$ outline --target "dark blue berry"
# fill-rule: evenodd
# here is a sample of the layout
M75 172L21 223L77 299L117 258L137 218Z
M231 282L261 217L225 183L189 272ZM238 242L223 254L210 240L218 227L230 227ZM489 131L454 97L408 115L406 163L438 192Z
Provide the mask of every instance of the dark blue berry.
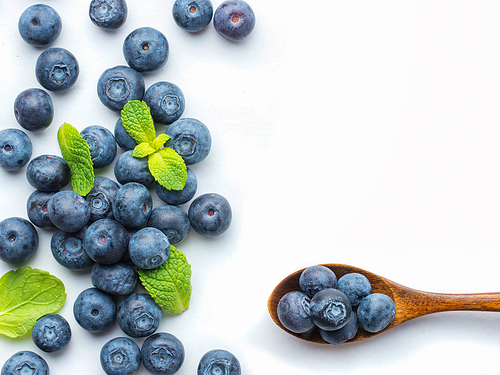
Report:
M310 300L308 296L299 291L292 291L285 294L279 301L277 309L278 319L285 328L295 333L304 333L310 331L315 326L311 318L309 309L310 305Z
M129 255L132 261L138 268L149 269L157 268L166 261L170 253L170 244L167 236L159 229L151 227L146 227L137 231L131 238L129 244Z
M220 349L215 349L207 352L203 356L200 360L197 371L197 375L212 375L216 374L227 375L241 375L241 367L239 361L235 355L230 352L226 350Z
M175 23L181 28L189 32L197 32L203 30L211 21L213 14L213 6L210 0L176 0L173 5L172 12Z
M372 293L361 300L357 310L359 325L364 329L369 332L375 333L380 331L387 327L391 323L395 316L396 312L396 308L393 300L387 295L380 293Z
M45 352L53 353L58 352L65 348L69 344L72 335L70 326L67 320L59 314L47 314L38 319L32 330L32 339L36 346Z
M349 299L353 307L354 306L358 306L362 299L371 293L371 285L368 279L364 275L357 273L348 273L343 276L338 280L337 289L343 292Z
M108 265L98 263L92 268L91 277L91 281L94 287L114 295L128 295L132 293L138 281L138 276L135 268L133 265L119 262Z
M337 288L337 278L334 272L330 269L324 266L317 265L315 266L311 266L305 269L301 274L299 278L299 285L302 291L306 294L311 298L319 291L328 288Z
M44 4L35 4L24 10L19 19L18 24L18 30L23 40L27 43L36 47L44 47L50 44L58 38L62 30L62 22L61 18L55 9L48 5Z
M45 129L51 125L54 115L54 109L52 100L49 94L44 90L37 88L28 88L19 93L14 102L14 114L17 121L23 128L29 131L40 131Z
M89 222L93 222L98 220L107 218L111 219L113 218L112 205L113 198L120 187L116 182L104 176L98 176L94 178L94 184L91 190L85 197L90 207L90 215Z
M116 319L117 309L116 300L109 294L96 288L88 288L81 292L77 297L74 303L73 308L74 317L78 324L84 329L90 332L95 333L102 332L111 327Z
M42 228L52 228L56 226L50 221L50 219L48 215L47 204L50 199L56 192L44 192L36 190L28 196L27 205L27 215L29 220L36 226Z
M99 263L106 264L112 264L121 260L126 253L129 241L128 232L123 225L112 219L101 219L92 223L87 229L84 240L84 248L90 258Z
M125 337L116 337L105 343L100 352L100 361L103 371L108 375L134 375L138 370L141 363L141 354L140 349L136 343L130 339Z
M119 118L116 122L115 124L114 131L115 140L119 147L126 151L131 150L132 150L137 146L137 142L130 136L123 125L121 118Z
M215 30L223 37L233 42L239 42L246 38L253 30L255 26L255 15L251 7L244 0L227 0L220 4L214 14L213 22Z
M187 176L184 188L180 190L172 190L167 189L157 182L155 184L155 191L158 197L164 202L173 205L180 205L186 203L192 199L196 193L197 189L197 180L196 176L193 171L189 168L187 168Z
M117 145L113 134L105 127L97 125L92 125L83 129L80 133L82 137L88 144L92 162L94 168L104 168L112 163L117 153Z
M199 120L191 118L181 118L170 125L167 129L165 133L171 137L170 146L172 148L182 157L186 164L194 164L200 162L206 158L210 151L212 142L210 133L207 127Z
M88 223L90 216L90 208L85 198L72 191L66 190L55 193L50 199L47 204L48 215L51 222L58 228L66 232L76 232L82 229Z
M13 264L20 264L25 262L32 257L38 248L39 240L38 232L31 222L25 219L18 217L12 217L4 219L0 223L0 259L5 262Z
M142 184L135 182L130 182L123 185L118 191L113 200L113 214L115 219L124 226L129 229L138 228L145 224L151 214L153 203L151 195L148 189Z
M334 330L339 329L346 325L352 312L352 307L348 298L341 292L332 288L328 288L317 292L311 300L310 307L310 314L313 321L320 329L327 330Z
M179 87L171 82L161 81L153 84L147 89L144 95L144 100L150 109L155 124L170 124L179 119L183 113L185 108L185 98L183 93Z
M159 31L151 27L141 27L132 31L125 39L123 45L123 54L128 65L135 70L139 72L147 72L156 70L162 67L167 61L169 54L169 45L165 36Z
M8 171L16 171L26 165L30 159L32 154L32 144L28 136L22 130L10 128L8 129L0 130L0 167Z
M58 91L65 90L74 85L79 75L79 65L75 56L69 51L63 48L53 47L42 52L37 59L35 69L35 75L38 82L46 89L50 91Z
M186 238L190 230L190 222L187 213L181 208L174 205L162 204L157 206L153 209L150 217L147 223L148 227L153 227L162 231L167 237L170 244L175 244Z
M115 111L120 111L127 102L133 100L142 100L145 90L145 85L143 76L135 70L127 66L121 66L121 65L105 70L98 79L97 92L100 101L108 108Z
M190 205L188 211L188 216L192 227L196 232L205 237L213 237L218 236L225 232L230 226L232 218L232 211L229 203L226 198L221 195L214 193L207 193L197 197Z
M123 332L132 337L147 337L154 333L158 328L161 322L163 315L162 309L148 293L133 293L126 297L120 304L118 308L117 321Z
M169 333L160 332L149 336L144 342L141 349L142 362L147 371L148 371L153 375L171 375L177 373L184 362L185 354L184 346L181 341L175 336Z
M90 258L85 250L84 243L85 234L88 228L85 226L80 231L73 233L69 233L58 229L53 232L51 239L51 251L54 258L57 262L66 268L75 271L80 271L85 270L93 266L95 262Z
M117 181L123 185L130 182L136 182L142 184L148 188L152 187L155 180L150 171L147 157L141 158L137 158L132 155L133 151L129 150L119 156L114 165L114 174Z
M40 356L34 352L25 350L26 351L20 351L11 356L4 364L1 370L1 375L49 375L50 373L48 365L46 361Z
M105 30L114 30L120 28L126 21L128 13L127 5L125 0L92 0L89 9L89 16L93 24Z
M345 326L337 330L330 331L326 331L319 328L320 335L325 341L331 344L337 345L345 342L353 338L356 334L359 326L358 321L357 315L355 311L352 311L351 315L349 320Z
M71 171L69 166L65 160L61 157L56 155L49 155L45 154L33 158L28 164L26 170L26 177L31 186L40 191L51 192L60 190L68 184L69 184L71 177Z

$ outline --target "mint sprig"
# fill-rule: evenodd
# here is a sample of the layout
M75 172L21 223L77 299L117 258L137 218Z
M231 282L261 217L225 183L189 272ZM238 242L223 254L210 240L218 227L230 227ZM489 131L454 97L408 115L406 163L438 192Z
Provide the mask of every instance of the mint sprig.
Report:
M127 132L138 144L133 150L132 155L137 158L141 158L148 157L148 166L151 173L157 182L165 188L169 190L182 190L185 186L187 175L187 170L185 162L179 154L174 150L163 145L171 138L166 134L161 134L156 137L156 131L150 109L144 101L134 100L126 103L121 112L121 118L123 126Z

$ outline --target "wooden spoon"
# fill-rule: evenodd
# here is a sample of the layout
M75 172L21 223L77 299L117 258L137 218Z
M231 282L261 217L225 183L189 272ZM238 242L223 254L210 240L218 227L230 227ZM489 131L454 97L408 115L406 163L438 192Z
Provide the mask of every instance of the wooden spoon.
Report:
M338 279L346 273L357 272L367 277L372 285L372 293L377 292L385 294L394 300L396 307L396 314L394 320L382 331L375 333L367 332L360 327L356 336L347 342L354 342L372 337L411 319L432 313L450 311L500 311L500 293L462 294L444 294L424 292L406 287L362 269L342 264L321 264L334 271ZM309 332L301 334L294 333L283 327L278 318L277 307L282 296L293 290L300 290L299 283L299 278L304 268L288 276L279 283L270 295L268 302L269 313L276 324L290 334L307 341L326 344L320 335L317 328Z

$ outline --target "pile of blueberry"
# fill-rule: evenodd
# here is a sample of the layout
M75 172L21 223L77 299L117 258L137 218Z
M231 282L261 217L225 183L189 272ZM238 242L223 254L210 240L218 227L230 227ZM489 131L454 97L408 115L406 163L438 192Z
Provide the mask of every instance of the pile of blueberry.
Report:
M329 268L319 265L307 267L299 276L299 284L301 291L292 291L287 293L280 299L277 309L278 317L282 325L291 332L298 333L305 333L318 328L323 341L333 344L339 344L354 338L358 331L359 327L369 332L379 332L389 325L395 317L396 309L394 302L389 296L381 293L372 293L370 281L363 275L359 273L347 273L338 279L335 273Z
M84 197L68 189L71 178L70 166L61 156L45 154L32 158L32 144L27 134L19 129L11 128L0 131L0 167L8 171L17 171L26 165L26 179L34 190L27 200L27 220L19 217L6 218L0 222L0 259L11 264L26 263L38 248L38 228L52 230L51 251L57 263L73 271L91 270L92 287L81 292L75 300L73 310L75 321L88 332L103 332L116 320L126 336L110 340L101 350L101 366L107 374L134 374L141 364L152 374L175 374L184 361L184 347L176 337L168 333L156 333L163 315L162 310L148 293L133 293L138 282L137 268L150 269L160 266L169 256L170 246L185 239L191 228L204 237L217 237L229 228L232 216L230 204L223 196L215 193L203 194L195 198L198 183L195 174L188 167L186 185L182 190L168 190L155 181L148 168L147 158L139 159L132 156L132 150L137 145L118 118L113 131L98 125L88 126L79 133L88 144L94 169L106 168L114 163L115 180L102 176L95 177L93 189ZM129 100L144 100L149 107L155 124L169 125L166 132L171 138L170 146L190 165L203 161L211 150L211 136L207 126L197 119L183 118L185 99L181 89L173 83L162 81L153 84L146 90L142 73L160 69L167 61L169 53L168 41L162 33L150 27L142 27L131 32L123 43L123 53L127 64L110 68L102 73L97 83L97 94L103 105L114 111L120 111ZM54 115L53 103L48 92L65 91L75 83L80 73L77 58L68 49L52 47L42 51L36 61L35 76L42 88L29 88L19 93L14 103L15 119L28 132L43 131L51 125ZM188 32L198 32L207 26L213 18L214 29L222 36L234 42L241 41L251 33L255 24L255 16L249 5L241 0L226 0L214 12L210 0L176 0L171 11L176 24ZM19 32L23 40L38 48L48 47L61 34L62 22L56 10L46 4L36 4L27 8L19 18ZM71 340L71 329L66 319L58 314L48 314L38 320L32 331L33 342L44 352L60 352ZM91 0L89 14L92 23L105 30L117 29L126 22L128 9L125 0ZM228 351L219 349L207 352L199 362L198 374L226 373L240 375L240 366L236 357ZM6 361L0 373L5 375L34 370L39 374L49 374L48 365L42 357L31 351L20 351ZM153 208L152 189L163 203ZM141 349L131 338L146 337ZM191 202L187 213L180 205ZM125 151L116 159L118 146ZM118 305L114 296L122 296L122 301Z

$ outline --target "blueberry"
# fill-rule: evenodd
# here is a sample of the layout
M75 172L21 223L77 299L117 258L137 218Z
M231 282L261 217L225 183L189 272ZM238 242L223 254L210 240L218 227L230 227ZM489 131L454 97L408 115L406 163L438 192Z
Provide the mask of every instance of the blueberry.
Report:
M89 9L89 16L93 24L105 30L114 30L120 28L126 21L128 13L127 5L125 0L92 0Z
M203 161L208 155L211 148L211 136L209 130L201 121L191 118L181 118L170 125L167 129L165 133L171 137L170 146L172 148L182 157L186 164L193 164Z
M232 211L229 202L221 195L214 193L209 193L198 196L190 205L188 211L188 215L192 228L201 235L207 237L213 237L218 236L225 232L230 226L232 218Z
M138 228L145 224L151 214L153 204L151 195L148 189L142 184L135 182L130 182L123 185L118 191L113 200L113 214L116 220L129 229Z
M170 244L175 244L186 238L190 230L190 222L187 213L181 208L174 205L162 204L157 206L153 209L150 217L147 223L148 227L153 227L162 231L167 237Z
M137 231L130 240L129 245L129 254L132 261L137 267L145 269L152 269L158 267L166 261L170 253L170 244L167 236L159 229L151 227L146 227Z
M24 10L19 19L18 24L18 30L23 40L27 43L36 47L44 47L55 41L62 31L62 22L61 18L55 9L48 5L44 4L35 4Z
M362 328L369 332L379 332L388 326L394 318L396 313L396 308L393 300L387 295L380 293L372 293L361 300L357 310L359 323Z
M255 26L255 15L251 7L244 0L227 0L220 4L214 14L213 22L215 30L223 37L233 42L238 42L246 38L253 30Z
M78 295L74 303L73 308L74 317L78 324L84 329L90 332L95 333L102 332L111 327L116 319L117 311L117 307L116 302L113 297L109 294L96 288L87 288Z
M345 326L337 330L330 331L326 331L321 329L319 331L322 338L327 342L335 345L343 343L353 338L356 334L358 330L359 325L357 316L356 312L352 311L351 315L349 320Z
M176 373L183 364L185 356L185 351L182 342L175 336L169 333L160 332L149 336L144 342L141 348L142 363L149 372L154 375L171 375Z
M154 333L158 328L163 317L163 313L161 308L148 293L133 293L126 297L120 304L118 308L117 321L123 332L132 337L147 337Z
M213 6L210 0L176 0L173 5L172 12L175 23L181 28L189 32L197 32L203 30L211 21L213 14Z
M111 219L113 218L112 205L113 198L120 187L116 182L104 176L98 176L94 178L94 184L91 190L85 197L90 207L90 215L89 222L93 222L98 220L107 218Z
M189 168L187 168L187 176L185 185L183 189L179 190L171 190L167 189L157 182L155 184L155 191L157 195L160 199L166 203L173 205L180 205L186 203L192 199L196 193L197 189L197 180L196 176L193 171Z
M279 320L285 328L295 333L304 333L309 331L315 326L310 315L310 300L307 295L299 291L292 291L285 294L278 303L277 312Z
M57 191L69 184L71 177L71 171L69 166L65 160L61 157L56 155L44 154L45 155L40 155L32 159L28 164L26 170L26 176L29 184L40 191L49 192Z
M5 262L13 264L20 264L25 262L32 257L38 248L39 238L38 233L33 225L28 220L18 217L10 217L0 221L0 259Z
M220 349L215 349L207 352L203 356L200 360L197 371L197 375L211 375L215 374L234 375L241 375L241 367L239 362L236 356L230 352L226 350Z
M54 115L54 109L52 100L49 94L42 89L36 88L28 88L19 93L14 102L14 114L17 121L23 128L29 131L40 131L45 129L51 125Z
M88 223L90 216L90 208L86 200L78 194L72 191L65 190L55 193L50 199L47 204L47 210L49 218L56 227L66 232L76 232L82 229Z
M113 134L105 127L97 125L92 125L83 129L80 133L82 137L88 144L92 162L94 168L103 168L111 164L116 156L117 150L116 142Z
M319 291L328 288L337 288L337 278L334 272L330 269L324 266L317 265L315 266L311 266L305 269L301 274L299 278L299 285L302 291L306 294L311 298Z
M135 268L133 265L120 262L108 265L97 263L93 268L91 274L91 281L94 287L114 295L128 295L132 293L137 283L138 279L137 273Z
M46 361L42 357L35 353L31 351L26 350L24 351L20 351L11 356L4 364L1 370L0 375L49 375L50 373L48 365Z
M42 52L37 59L35 69L35 75L38 82L46 89L50 91L58 91L65 90L74 85L79 75L79 65L75 56L69 51L63 48L53 47Z
M151 27L141 27L132 31L125 39L123 45L123 54L128 65L135 70L139 72L147 72L156 70L162 67L167 61L169 53L169 45L165 36L159 31Z
M104 71L98 79L97 92L100 101L108 108L115 111L120 111L127 102L133 100L142 100L145 90L145 85L143 76L135 70L127 66L123 66L119 65Z
M147 157L141 158L137 158L132 155L133 150L129 150L119 156L114 165L114 174L117 181L123 185L130 182L136 182L142 184L148 188L152 187L155 180L150 171Z
M332 288L328 288L317 292L311 300L310 307L310 314L314 323L321 329L329 331L339 329L346 325L352 312L352 307L348 298L341 292Z
M84 247L84 240L86 232L88 228L85 225L80 231L73 233L68 233L58 229L52 234L50 246L53 257L57 262L66 268L75 271L80 271L85 270L93 266L95 262L89 257Z
M18 129L9 128L0 131L0 167L8 171L16 171L26 165L31 157L32 153L32 144L28 136L23 131Z
M137 146L137 142L130 136L123 125L121 118L120 118L116 121L114 129L114 134L116 142L120 148L121 147L124 151L132 150Z
M136 343L130 339L125 337L116 337L105 343L100 352L100 361L103 371L108 375L131 375L137 372L141 363L141 354L140 349Z
M155 124L170 124L179 119L183 113L185 108L185 98L183 93L177 85L166 81L160 81L149 86L144 95L143 99L150 109Z
M52 228L56 226L50 221L50 219L48 215L47 204L50 199L56 192L44 192L36 190L29 195L27 202L27 215L29 220L36 226L42 228Z
M90 258L99 263L106 264L112 264L121 260L126 253L129 241L128 232L120 223L112 219L101 219L94 222L88 227L84 240L84 248Z
M352 306L358 306L361 300L365 297L371 293L371 285L368 279L364 275L357 273L348 273L343 276L338 280L337 289L343 292L348 297L350 301Z
M45 352L53 353L58 352L65 348L69 344L72 335L70 326L67 320L59 314L47 314L38 319L32 330L32 337L33 341L38 348Z

